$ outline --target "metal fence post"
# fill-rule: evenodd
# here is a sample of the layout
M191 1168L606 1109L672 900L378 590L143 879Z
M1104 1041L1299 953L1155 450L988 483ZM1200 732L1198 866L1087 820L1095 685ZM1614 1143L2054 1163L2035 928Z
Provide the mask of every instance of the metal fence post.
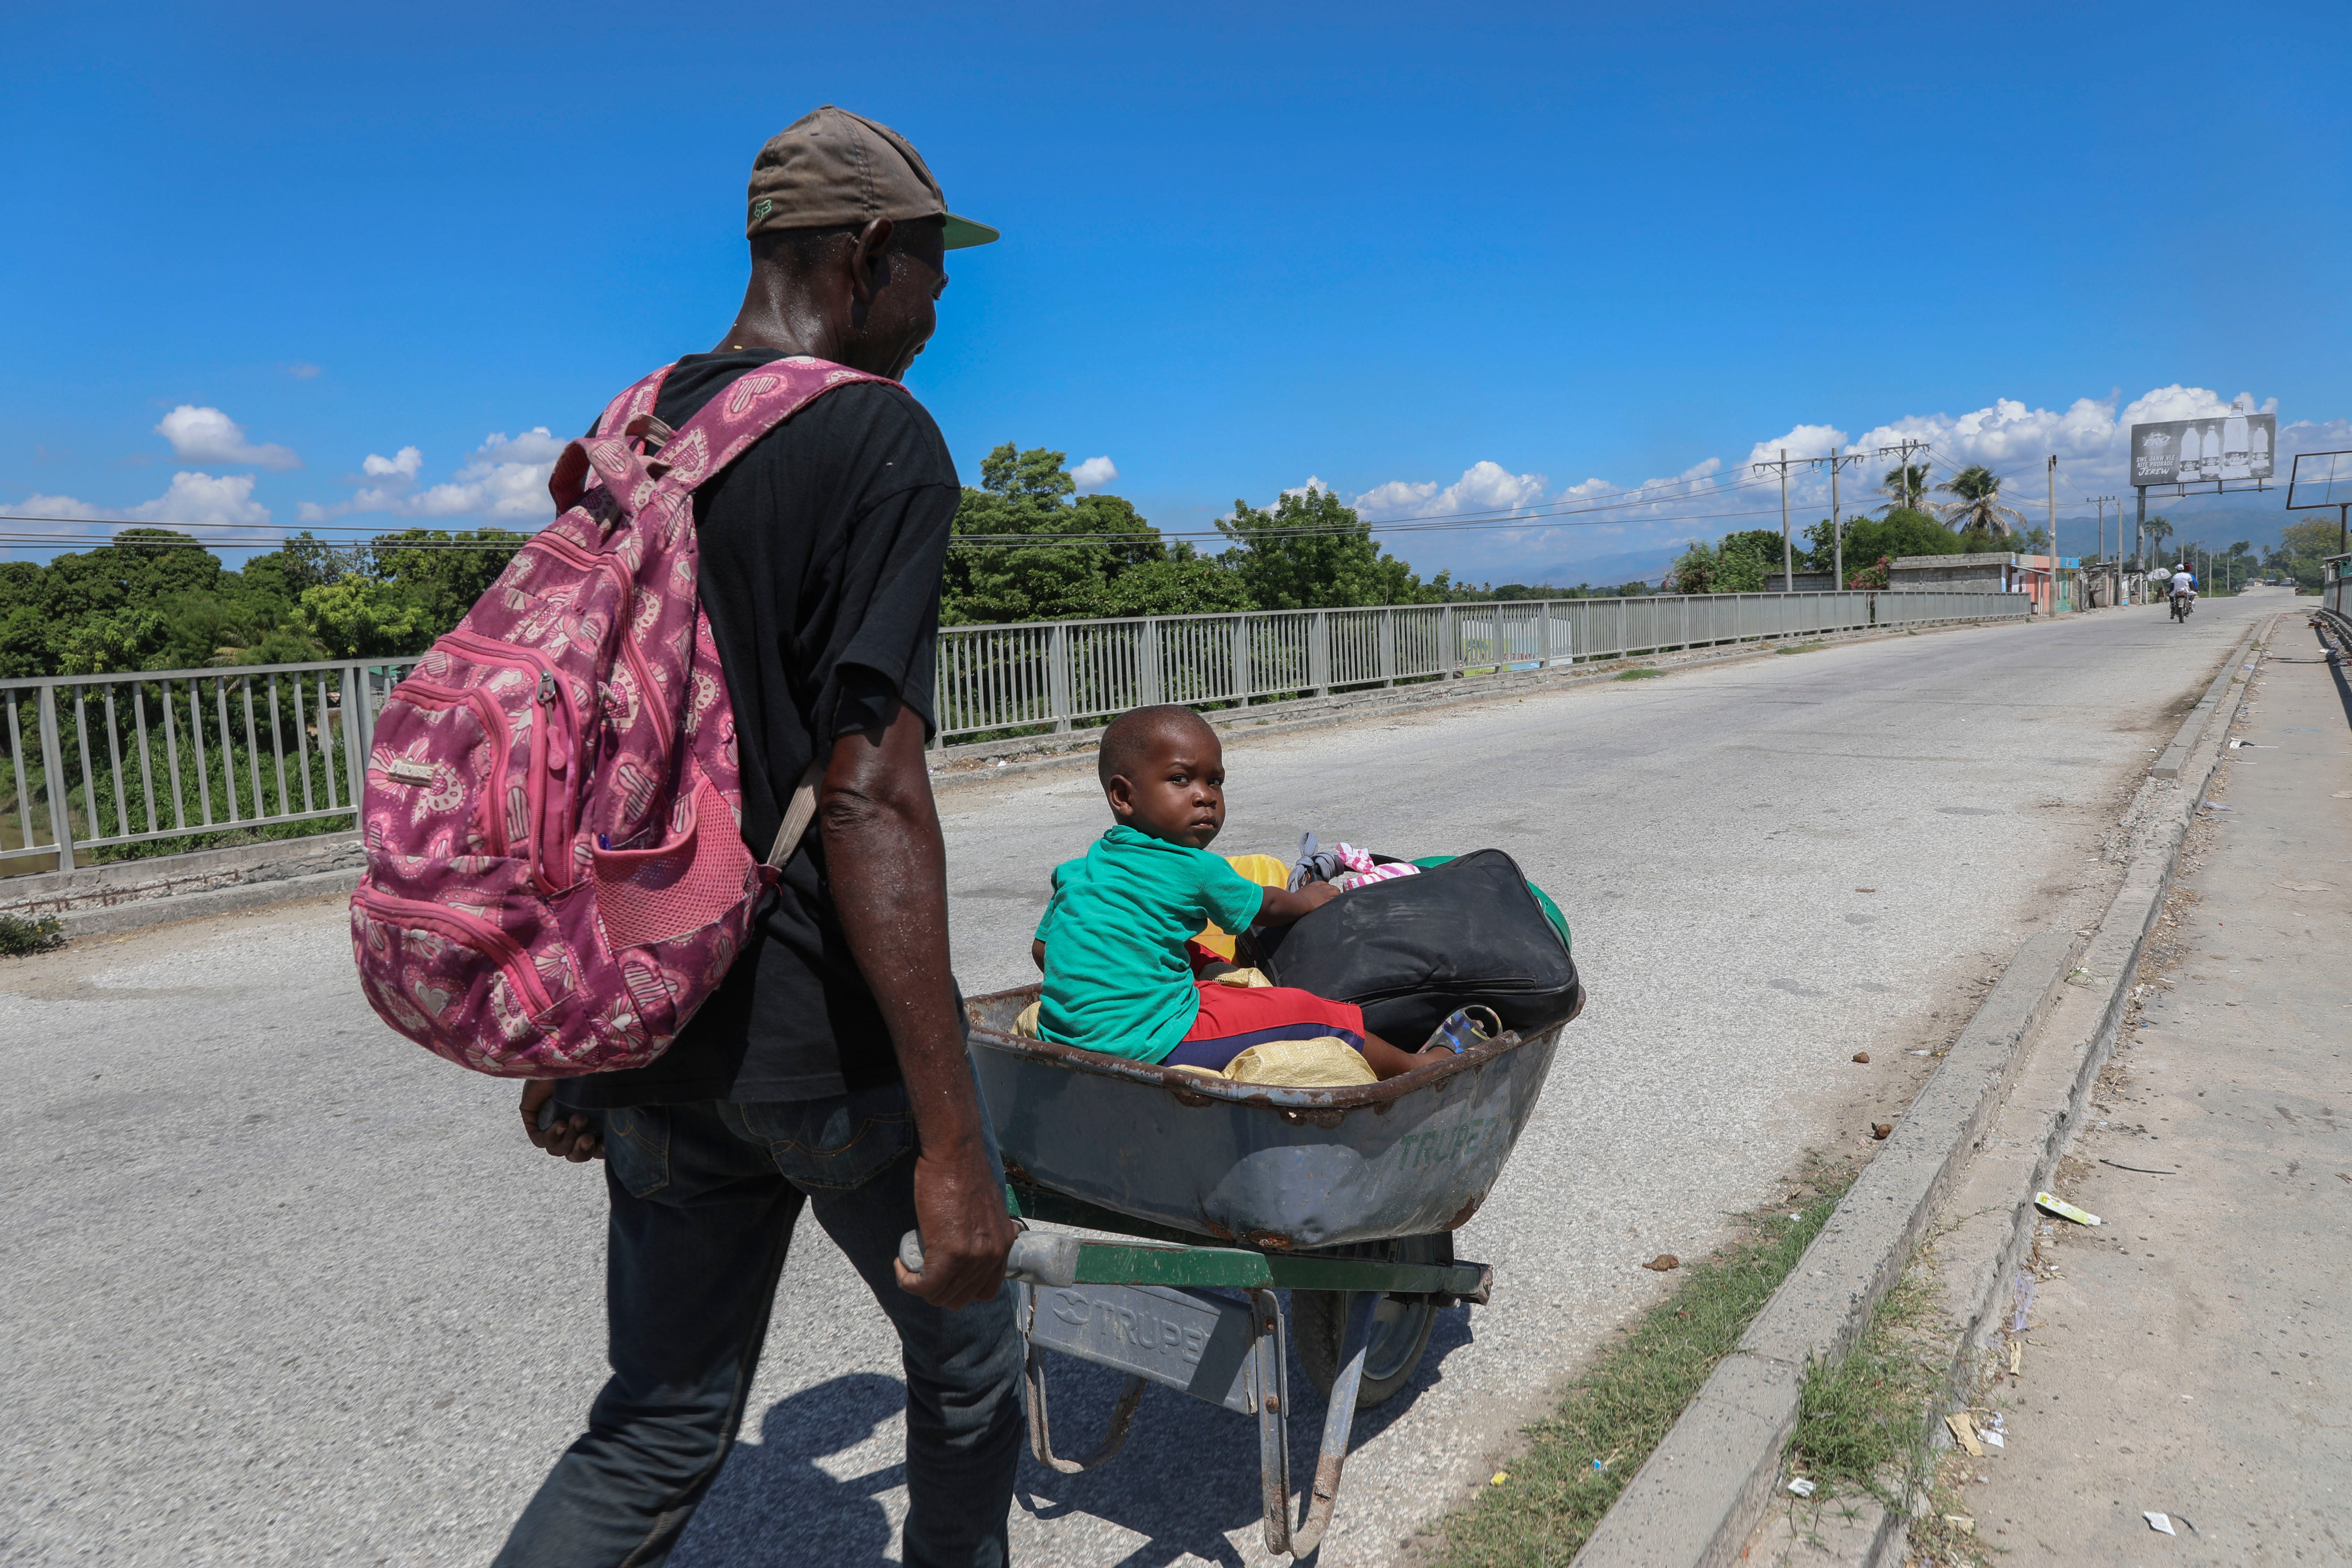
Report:
M1139 677L1140 705L1157 706L1162 700L1157 619L1146 618L1139 624Z
M363 799L367 764L361 711L364 700L362 689L362 667L355 663L342 667L340 716L345 766L346 805L356 810Z
M55 687L44 684L39 690L38 722L51 825L58 855L58 870L69 871L75 868L70 817L68 774L62 763L55 701Z
M1067 732L1071 727L1071 686L1067 626L1058 622L1053 626L1048 650L1048 699L1055 733Z
M1439 634L1443 640L1441 664L1444 679L1454 679L1459 673L1459 644L1454 609L1452 603L1441 606Z
M1233 684L1234 700L1241 706L1247 706L1252 694L1249 641L1251 616L1245 612L1235 615L1231 621Z
M1394 687L1396 673L1396 655L1393 608L1383 606L1381 611L1380 632L1380 670L1384 687Z
M1313 612L1309 626L1308 657L1308 682L1317 697L1328 696L1330 679L1329 626L1328 610L1318 609Z

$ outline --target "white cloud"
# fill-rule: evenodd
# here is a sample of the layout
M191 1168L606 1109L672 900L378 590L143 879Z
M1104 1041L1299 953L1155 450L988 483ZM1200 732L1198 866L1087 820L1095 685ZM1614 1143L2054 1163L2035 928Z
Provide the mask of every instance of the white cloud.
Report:
M1465 470L1457 481L1442 489L1433 481L1391 480L1356 497L1351 504L1360 513L1376 520L1447 515L1468 511L1517 511L1543 501L1548 482L1544 476L1531 473L1515 475L1492 460L1480 460Z
M299 362L286 367L289 374L297 380L307 380L316 378L321 372L320 366L307 362Z
M1832 426L1798 424L1783 436L1758 443L1751 448L1747 463L1777 462L1784 451L1791 460L1824 457L1833 451L1845 451L1848 442L1847 433Z
M368 478L389 479L396 477L400 479L413 481L418 475L422 463L422 451L415 446L400 447L394 458L388 459L371 452L362 461L362 471Z
M131 509L131 516L142 521L191 529L256 528L268 526L271 518L270 510L251 499L255 480L252 475L214 477L202 472L175 472L165 495Z
M1107 455L1085 459L1068 470L1077 490L1091 492L1101 489L1118 478L1118 471L1110 457Z
M492 432L449 479L420 489L415 488L425 463L419 447L403 446L391 459L371 452L362 465L363 477L380 481L360 489L345 500L329 505L303 501L298 509L298 520L310 524L353 513L383 513L413 518L476 518L499 521L541 521L552 515L553 506L546 487L555 461L568 443L540 426L513 437Z
M288 447L276 444L254 445L247 441L243 428L218 408L183 405L167 414L154 428L170 442L176 457L186 461L248 465L272 469L288 469L300 466L299 458Z
M551 466L569 444L567 439L551 436L548 427L543 426L532 428L510 439L502 434L487 435L481 447L474 455L477 460L496 463L545 463Z
M97 523L144 523L215 533L225 531L267 528L272 517L268 508L252 500L253 475L214 476L199 471L175 472L164 494L128 508L111 508L90 504L68 496L34 494L9 510L16 514L47 519L70 519ZM106 529L93 528L84 531L96 536L108 532Z

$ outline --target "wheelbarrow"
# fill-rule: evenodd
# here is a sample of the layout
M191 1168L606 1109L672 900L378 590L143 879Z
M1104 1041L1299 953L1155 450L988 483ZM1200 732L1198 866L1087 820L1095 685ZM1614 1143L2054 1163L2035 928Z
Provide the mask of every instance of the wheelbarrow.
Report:
M1005 1163L1009 1203L1017 1219L1100 1232L1103 1238L1026 1231L1008 1261L1025 1350L1030 1448L1039 1462L1067 1475L1102 1464L1121 1448L1146 1384L1158 1383L1257 1420L1265 1537L1269 1551L1304 1558L1319 1544L1336 1504L1354 1415L1407 1387L1442 1309L1488 1301L1492 1269L1454 1258L1450 1234L1477 1212L1536 1105L1567 1019L1523 1036L1512 1031L1450 1059L1373 1085L1297 1089L1233 1082L1024 1037L1012 1023L1039 994L1034 984L969 1001L971 1058ZM1104 1436L1083 1458L1061 1458L1052 1441L1043 1352L1047 1349L1128 1374ZM1311 1489L1292 1523L1286 1345L1296 1339L1303 1365L1328 1400ZM919 1273L919 1243L909 1234L906 1256ZM1276 1291L1290 1292L1287 1323Z

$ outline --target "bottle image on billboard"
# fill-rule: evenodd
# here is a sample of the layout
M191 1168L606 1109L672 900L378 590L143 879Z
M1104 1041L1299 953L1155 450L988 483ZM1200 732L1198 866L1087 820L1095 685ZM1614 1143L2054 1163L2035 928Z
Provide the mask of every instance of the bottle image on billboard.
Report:
M2225 479L2243 479L2252 477L2250 429L2250 422L2242 416L2233 416L2224 421L2221 440L2221 477Z

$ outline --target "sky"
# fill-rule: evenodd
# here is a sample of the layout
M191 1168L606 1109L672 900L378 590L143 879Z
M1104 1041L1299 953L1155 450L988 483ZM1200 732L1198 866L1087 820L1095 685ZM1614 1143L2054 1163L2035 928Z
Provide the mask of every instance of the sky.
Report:
M740 300L742 186L759 144L809 108L833 101L897 127L927 156L954 210L1003 228L1002 243L953 253L939 334L909 376L969 482L997 443L1064 450L1085 488L1114 490L1178 534L1312 481L1402 529L1381 537L1418 570L1481 581L1566 582L1736 528L1780 526L1779 489L1752 461L1865 447L1843 489L1874 488L1895 439L1928 439L1937 477L1985 461L2036 521L2053 450L2062 517L2126 489L2122 427L2242 405L2276 412L2282 453L2352 446L2344 264L2352 216L2343 75L2352 10L2338 5L1695 5L1104 7L453 6L425 0L404 8L122 5L49 9L0 58L0 127L15 153L0 211L0 510L75 521L0 524L18 559L88 545L124 521L172 523L230 542L335 531L541 521L548 466L612 394L660 362L714 345ZM1823 473L1792 477L1799 527L1827 509Z

